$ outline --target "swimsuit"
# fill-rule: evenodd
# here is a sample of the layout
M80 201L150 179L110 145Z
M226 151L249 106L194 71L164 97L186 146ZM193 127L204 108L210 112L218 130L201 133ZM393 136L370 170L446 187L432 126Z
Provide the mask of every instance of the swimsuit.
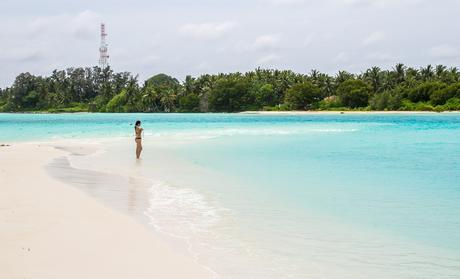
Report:
M142 131L141 128L136 127L135 130L136 138L135 136L136 141L138 139L142 139L141 136Z

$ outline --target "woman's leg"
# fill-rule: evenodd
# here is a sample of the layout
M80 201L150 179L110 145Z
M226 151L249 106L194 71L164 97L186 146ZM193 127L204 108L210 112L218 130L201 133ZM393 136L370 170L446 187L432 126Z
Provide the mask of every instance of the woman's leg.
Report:
M139 148L140 146L139 153L139 158L143 149L142 144L142 140L139 140Z
M139 159L140 157L141 152L142 148L141 141L138 139L136 139L136 158Z

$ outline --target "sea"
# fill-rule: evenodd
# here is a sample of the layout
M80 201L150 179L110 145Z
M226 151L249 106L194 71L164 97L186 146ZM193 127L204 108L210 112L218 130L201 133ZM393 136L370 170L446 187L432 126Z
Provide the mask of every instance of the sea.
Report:
M364 278L430 278L460 278L460 113L428 113L406 114L391 113L333 114L108 114L10 114L2 113L0 117L0 144L26 143L51 146L63 150L64 155L51 162L47 168L52 176L82 190L101 202L137 219L181 253L189 255L212 272L216 278ZM133 122L141 119L144 132L142 159L136 161Z

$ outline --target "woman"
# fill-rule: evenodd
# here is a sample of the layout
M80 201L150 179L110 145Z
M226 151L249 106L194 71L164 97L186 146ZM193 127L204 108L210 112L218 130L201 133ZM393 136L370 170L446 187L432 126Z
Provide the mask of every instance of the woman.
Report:
M141 121L137 120L135 124L135 133L136 151L136 156L138 160L142 151L142 136L143 128L141 128Z

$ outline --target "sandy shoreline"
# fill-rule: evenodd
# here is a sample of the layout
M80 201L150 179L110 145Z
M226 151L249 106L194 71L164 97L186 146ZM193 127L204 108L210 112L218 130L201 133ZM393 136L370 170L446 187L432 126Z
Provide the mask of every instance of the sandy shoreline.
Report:
M211 278L212 274L205 268L195 263L193 259L177 252L133 219L103 205L77 189L51 178L44 168L52 159L64 155L63 151L50 147L33 144L15 144L11 146L0 147L0 178L2 195L0 195L0 278Z
M324 110L326 111L245 111L230 113L228 114L257 114L290 115L315 114L330 114L334 115L339 114L397 114L401 115L422 114L456 114L460 113L460 111L442 111L438 112L434 111L350 111L346 110L340 111L330 111ZM97 114L101 112L52 112L54 113L46 112L3 112L3 114L49 114L53 115L60 114ZM210 113L197 113L200 114L220 114L216 113L208 112ZM178 113L181 114L189 114L187 113Z
M430 114L455 114L460 113L460 111L446 111L442 112L426 111L245 111L239 113L244 114L249 114L272 115L315 115L328 114L332 115L343 114L390 114L407 115Z

